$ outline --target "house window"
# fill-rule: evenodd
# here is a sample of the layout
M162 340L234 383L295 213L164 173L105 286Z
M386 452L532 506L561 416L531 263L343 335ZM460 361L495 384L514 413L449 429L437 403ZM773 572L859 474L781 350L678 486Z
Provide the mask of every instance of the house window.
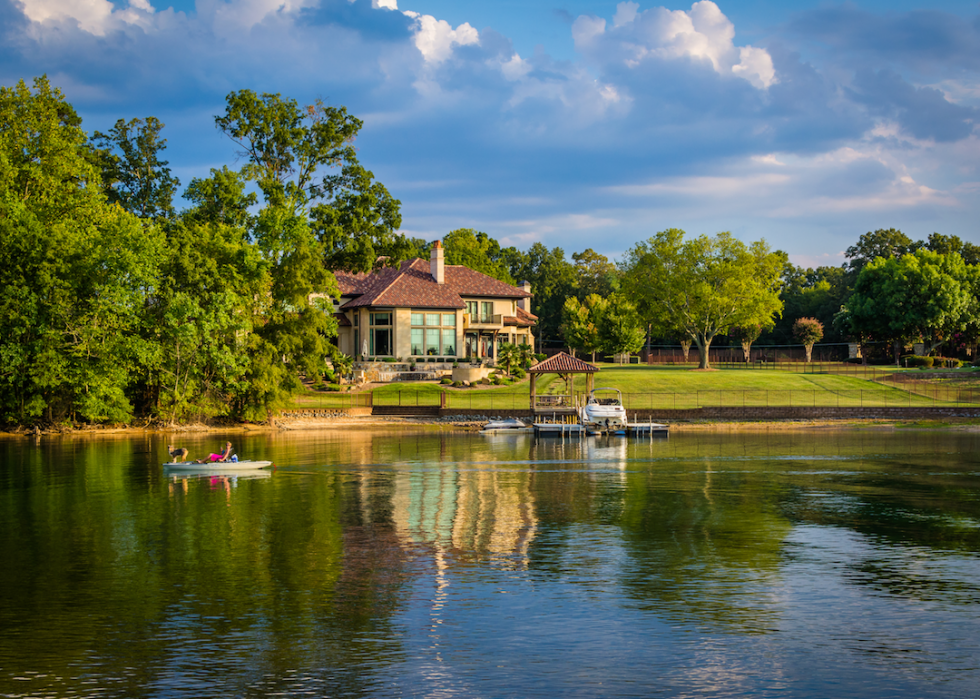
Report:
M481 323L493 323L493 302L481 302Z
M389 311L382 313L370 313L370 328L369 332L370 344L369 352L371 356L390 356L392 347L392 315Z
M456 313L448 313L412 312L411 317L411 356L443 357L456 356Z
M448 328L443 328L442 333L442 339L443 355L448 356L456 356L456 351L455 347L456 343L456 333L454 329Z
M469 314L471 322L479 322L479 303L475 301L466 301L466 312Z

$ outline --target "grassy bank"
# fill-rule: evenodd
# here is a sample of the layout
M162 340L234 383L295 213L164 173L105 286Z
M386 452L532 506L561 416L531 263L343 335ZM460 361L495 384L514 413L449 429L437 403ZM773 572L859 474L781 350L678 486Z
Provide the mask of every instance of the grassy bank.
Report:
M601 370L596 376L596 386L616 388L622 391L627 409L683 409L709 406L868 407L939 407L951 405L955 399L924 395L911 386L878 383L858 375L729 369L718 371L696 371L686 367L664 367L601 365ZM456 389L432 383L404 383L390 384L372 389L370 400L364 392L348 394L311 391L296 397L293 407L334 409L373 405L436 406L443 404L449 408L482 410L527 408L529 403L528 379L509 386ZM554 374L538 378L537 391L539 395L565 393L564 382ZM584 391L585 376L575 378L575 390ZM880 379L881 370L873 374Z

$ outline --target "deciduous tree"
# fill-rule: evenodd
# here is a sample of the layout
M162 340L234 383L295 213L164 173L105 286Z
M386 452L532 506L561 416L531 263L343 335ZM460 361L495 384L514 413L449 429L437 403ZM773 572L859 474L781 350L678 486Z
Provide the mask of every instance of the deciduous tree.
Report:
M160 155L166 148L166 140L159 137L165 125L153 116L144 119L118 120L108 134L95 131L92 139L101 169L103 187L110 203L118 203L126 210L142 219L170 218L174 215L173 198L180 183L171 173L167 161L160 159Z
M626 254L621 267L624 274L624 293L639 306L641 316L665 335L679 335L692 338L698 348L700 369L709 368L709 349L714 337L732 327L770 323L783 307L778 294L780 277L786 254L771 251L765 241L758 241L747 246L725 231L713 237L702 236L686 241L684 231L670 228L631 248Z

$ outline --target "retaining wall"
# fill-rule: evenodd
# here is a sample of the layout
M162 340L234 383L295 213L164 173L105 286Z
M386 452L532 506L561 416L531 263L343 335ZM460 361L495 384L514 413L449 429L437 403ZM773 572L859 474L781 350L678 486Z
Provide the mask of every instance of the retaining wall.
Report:
M340 409L316 408L287 410L281 412L280 418L337 418L360 417L370 417L373 413L371 407L359 407L355 408Z
M894 419L899 420L959 418L980 418L980 407L962 406L958 407L864 407L705 407L696 409L630 410L628 416L631 422L661 422L694 420L745 421L772 420ZM374 408L328 409L308 409L284 411L281 418L333 418L381 416L424 417L453 417L480 414L497 417L531 418L534 414L528 409L472 409L440 408L436 406L375 406Z

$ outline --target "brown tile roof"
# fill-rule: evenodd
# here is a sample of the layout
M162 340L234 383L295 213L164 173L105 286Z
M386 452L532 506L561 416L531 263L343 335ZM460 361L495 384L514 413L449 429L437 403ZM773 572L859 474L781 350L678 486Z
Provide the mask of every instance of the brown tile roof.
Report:
M530 324L533 324L538 318L537 316L519 307L517 309L517 317L521 320Z
M531 327L536 324L537 316L534 315L518 307L516 316L503 316L503 324L508 326Z
M599 368L593 365L573 357L563 352L561 352L553 356L529 369L529 373L591 373L598 372Z
M334 272L342 295L355 297L340 306L342 310L368 306L435 308L466 308L461 296L472 296L514 298L523 298L531 295L523 290L463 266L445 265L445 284L437 284L430 273L429 262L417 258L403 263L397 268L384 268L368 273Z
M340 312L332 314L338 322L339 327L351 327L351 323L345 314Z

